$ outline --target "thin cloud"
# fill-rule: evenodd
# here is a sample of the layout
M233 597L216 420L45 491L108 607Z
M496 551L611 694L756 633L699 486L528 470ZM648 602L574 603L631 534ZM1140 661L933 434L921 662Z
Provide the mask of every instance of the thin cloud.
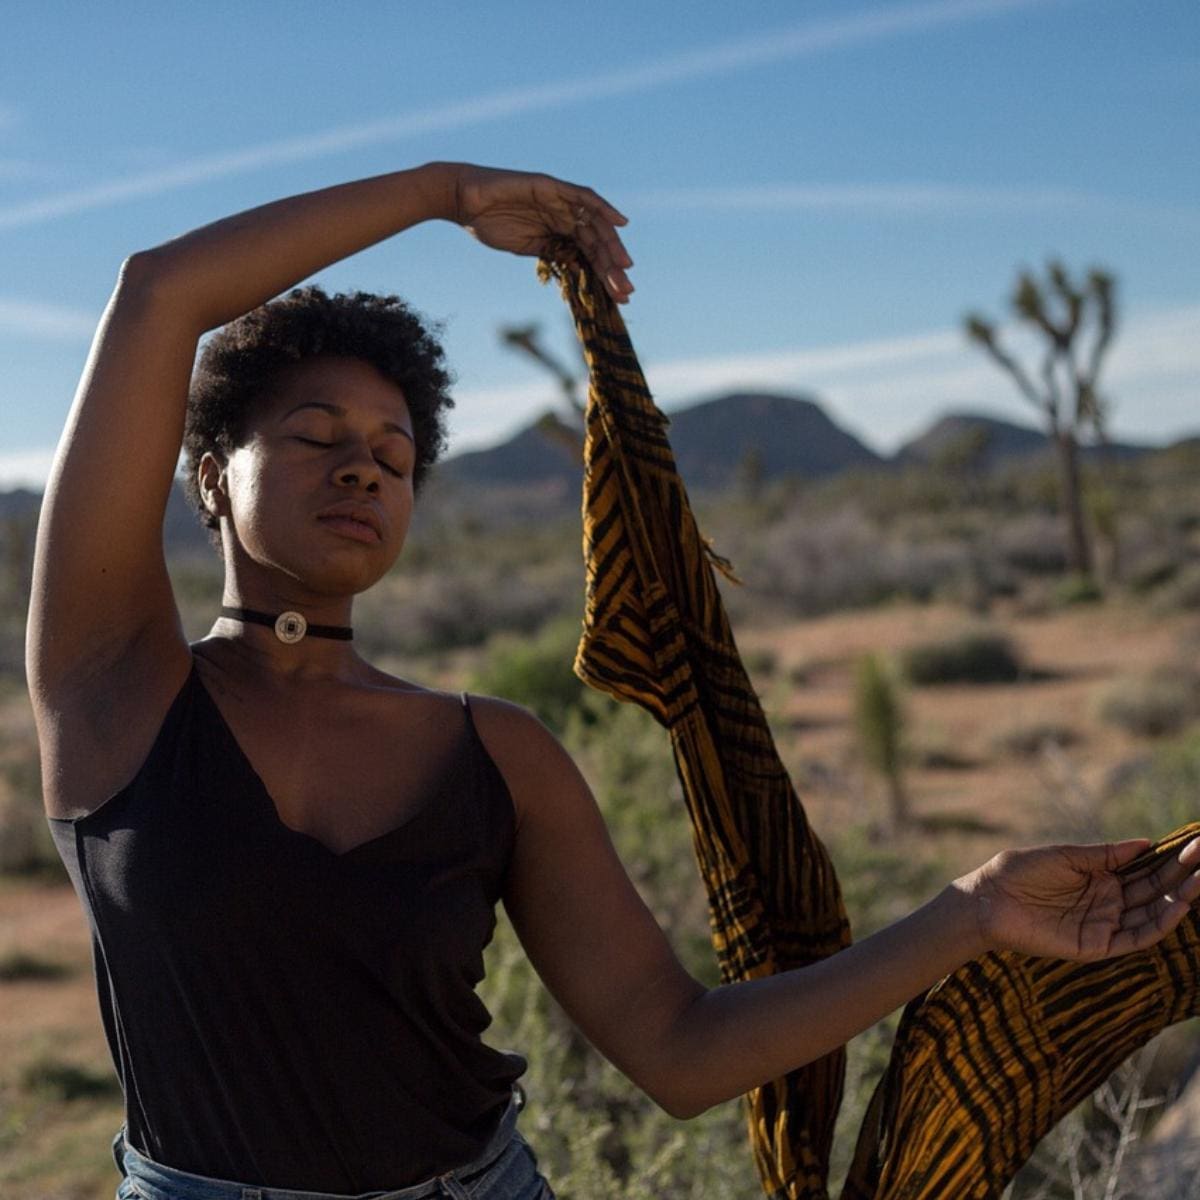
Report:
M572 77L546 84L506 90L393 117L193 159L168 168L149 171L0 208L0 229L19 227L274 165L314 159L366 145L392 142L425 133L464 127L588 101L638 93L674 84L736 72L752 67L819 54L825 51L999 15L1063 0L929 0L923 3L889 6L847 17L811 22L767 34L665 57L636 66L584 78Z
M0 487L9 490L22 487L40 491L44 488L48 479L57 447L41 447L15 451L0 452Z
M625 196L623 203L642 212L661 209L674 213L684 210L703 211L807 211L840 213L850 211L901 216L992 216L1010 214L1064 213L1150 216L1198 220L1194 209L1176 209L1058 187L987 187L927 182L878 182L874 183L845 183L767 184L732 187L707 187L660 189Z
M0 336L9 335L52 341L89 342L94 333L100 317L97 313L25 299L0 296Z

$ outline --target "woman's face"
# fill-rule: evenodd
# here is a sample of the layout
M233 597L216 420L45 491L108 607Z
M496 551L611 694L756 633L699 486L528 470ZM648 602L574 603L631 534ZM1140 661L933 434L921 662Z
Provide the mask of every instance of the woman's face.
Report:
M321 597L347 596L363 591L385 574L402 550L412 515L415 450L412 422L402 390L361 359L328 356L308 359L282 369L256 410L243 443L230 457L222 476L223 492L216 498L228 564L240 573L281 572L294 584ZM219 463L201 463L201 479L213 478Z

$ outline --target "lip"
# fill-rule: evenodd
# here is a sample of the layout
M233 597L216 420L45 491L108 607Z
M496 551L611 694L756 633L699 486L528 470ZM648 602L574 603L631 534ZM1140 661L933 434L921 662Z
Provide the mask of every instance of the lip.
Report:
M365 542L382 542L382 523L377 513L371 507L353 503L342 503L331 507L317 514L317 519L333 530L346 536Z

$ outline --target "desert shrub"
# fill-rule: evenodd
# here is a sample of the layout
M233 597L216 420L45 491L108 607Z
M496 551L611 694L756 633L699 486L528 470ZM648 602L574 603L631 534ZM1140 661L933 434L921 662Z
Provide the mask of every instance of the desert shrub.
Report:
M1033 757L1040 753L1048 746L1060 748L1075 744L1079 739L1079 733L1071 727L1052 721L1035 721L1015 725L997 734L992 741L993 748L1000 753L1023 758Z
M1179 575L1180 564L1170 559L1155 557L1138 565L1127 573L1126 585L1134 595L1142 596L1150 593L1175 579Z
M940 741L930 743L920 743L913 746L909 752L911 764L922 769L943 770L970 770L978 765L975 759L968 756Z
M582 710L587 687L574 673L572 666L580 632L579 622L569 618L549 623L535 636L528 638L502 635L494 640L483 663L471 677L470 690L511 700L530 709L550 728L560 733L565 729L571 713Z
M514 562L507 566L493 565L436 567L416 574L396 573L357 600L355 612L356 641L368 656L392 653L417 654L481 645L497 633L533 634L549 619L580 606L582 571L576 562L523 569Z
M984 630L969 630L944 639L917 644L905 650L900 657L905 676L912 684L931 685L957 683L990 683L1013 682L1021 677L1023 669L1019 654L1010 638L999 632Z
M1103 591L1093 576L1081 574L1071 574L1058 582L1053 591L1053 600L1057 606L1066 607L1103 601Z
M174 555L167 563L173 592L186 637L193 640L204 637L219 614L224 584L224 570L222 562L212 553L191 553Z
M1172 578L1159 589L1154 598L1154 611L1161 615L1177 612L1189 612L1200 611L1200 563L1191 563L1177 572Z
M767 679L776 675L779 669L779 656L774 650L765 647L744 651L741 656L744 667L752 679L759 678Z
M24 951L15 950L0 957L0 982L45 981L61 979L71 974L71 969L61 962L40 957Z
M52 1056L44 1056L27 1065L21 1073L20 1084L23 1090L37 1093L65 1101L115 1096L120 1094L120 1083L112 1071L97 1071L85 1066L64 1061Z
M32 728L18 730L17 734L0 736L0 874L57 875L63 872L46 820L42 794L38 748ZM23 705L28 709L28 699L23 699Z
M855 726L859 744L865 759L883 778L888 788L890 818L893 826L898 827L908 820L908 804L903 782L904 716L898 685L891 670L878 655L867 654L860 658L856 668L854 706Z
M854 504L830 512L813 509L795 510L770 527L738 563L749 586L758 592L785 601L792 612L816 614L848 607L864 607L899 598L925 602L946 591L949 581L975 578L979 569L970 543L940 532L888 530Z
M1164 1192L1145 1193L1136 1186L1136 1160L1133 1150L1166 1098L1148 1086L1154 1047L1143 1048L1123 1064L1077 1108L1070 1113L1049 1133L1017 1176L1006 1196L1014 1200L1084 1200L1152 1194L1168 1200ZM1182 1190L1174 1195L1182 1197L1188 1194Z
M1095 700L1097 717L1136 736L1159 737L1178 732L1200 713L1200 678L1193 673L1171 668L1164 668L1147 674L1125 676L1106 686Z
M1056 575L1065 571L1068 561L1061 520L1056 516L1034 513L1006 522L995 531L994 552L1005 565L1022 573L1033 575Z
M1200 734L1193 734L1159 746L1143 769L1137 771L1130 782L1114 790L1104 803L1102 810L1104 836L1113 838L1161 836L1197 818L1197 798L1200 794Z

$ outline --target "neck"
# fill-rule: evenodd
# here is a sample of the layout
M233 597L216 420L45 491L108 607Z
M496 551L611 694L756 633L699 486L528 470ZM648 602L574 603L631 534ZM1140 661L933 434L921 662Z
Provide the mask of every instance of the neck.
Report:
M306 604L279 597L261 597L255 602L246 596L227 592L222 601L222 609L237 609L266 615L270 621L266 624L222 614L213 624L210 635L227 643L258 670L286 680L319 679L357 680L362 674L363 661L354 650L352 640L318 636L308 633L294 641L284 641L276 634L275 621L284 612L298 613L308 625L336 629L351 629L351 597L332 603Z

